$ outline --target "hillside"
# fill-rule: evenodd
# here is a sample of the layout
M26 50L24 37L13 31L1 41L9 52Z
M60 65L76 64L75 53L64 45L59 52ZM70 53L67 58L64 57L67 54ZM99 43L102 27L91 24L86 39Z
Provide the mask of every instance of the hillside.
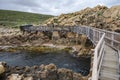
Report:
M43 25L53 25L57 26L58 25L63 26L67 26L80 25L84 25L98 28L103 29L112 30L116 30L114 31L120 32L120 5L111 7L112 8L108 8L105 6L101 6L99 5L93 8L89 8L89 7L80 11L72 13L66 14L62 14L59 16L49 19L44 22L45 24Z
M37 14L33 13L23 12L16 11L4 10L0 10L0 26L5 27L17 27L23 24L36 24L34 25L41 24L43 21L48 20L46 19L53 17L50 15Z

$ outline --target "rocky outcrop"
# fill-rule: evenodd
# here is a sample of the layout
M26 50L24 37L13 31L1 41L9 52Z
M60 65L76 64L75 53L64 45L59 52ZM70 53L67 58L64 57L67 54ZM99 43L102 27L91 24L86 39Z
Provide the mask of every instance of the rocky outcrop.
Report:
M120 6L115 6L111 7L112 8L105 10L107 11L104 11L103 15L104 17L113 18L111 19L115 18L113 19L118 18L120 17Z
M103 29L111 30L116 31L117 29L117 33L119 29L120 31L120 26L119 28L120 22L120 5L111 7L112 8L108 8L105 6L101 6L99 5L93 8L87 8L77 12L73 13L65 14L61 14L61 15L54 18L48 20L44 22L47 25L56 26L54 25L66 26L81 25L85 25L98 28Z
M73 49L79 53L79 55L78 54L75 56L79 57L78 56L87 55L87 53L89 57L89 54L90 56L89 51L91 51L92 47L93 49L94 47L92 43L88 38L87 40L87 37L83 35L79 35L77 39L76 36L76 34L72 33L68 33L66 38L59 38L59 39L55 37L57 39L52 39L52 40L48 38L45 39L46 36L42 38L38 35L33 35L31 36L33 37L24 35L14 36L7 36L7 37L5 36L1 38L0 39L1 43L0 41L1 44L0 51L13 52L21 51L25 51L39 53L46 53L51 52L49 53L65 51L72 53L71 52L69 48L70 47L78 46ZM59 47L58 48L56 47L60 45L64 46L68 46L66 48L62 49ZM50 42L47 44L53 44L53 46L49 46L49 45L45 47L46 42ZM1 47L4 46L6 47ZM79 50L78 48L79 45Z
M31 67L26 67L28 66L24 67L16 67L18 66L14 67L10 67L10 66L6 68L5 74L4 76L5 78L1 80L39 80L37 79L44 80L86 80L90 77L88 76L84 76L84 78L81 74L73 72L72 70L67 69L63 68L59 68L59 69L53 64L52 63L48 65L35 66Z
M35 46L35 44L38 45L39 45L43 42L45 42L45 38L47 37L40 37L39 35L33 34L29 34L27 35L16 35L8 36L6 35L1 37L0 40L0 45L5 45L3 46L8 45L12 45L10 46L15 45L20 45L18 46L27 45L25 46L30 45L34 44ZM44 40L43 41L43 39L44 39Z
M21 33L19 29L9 28L0 27L0 37L5 36L20 35Z

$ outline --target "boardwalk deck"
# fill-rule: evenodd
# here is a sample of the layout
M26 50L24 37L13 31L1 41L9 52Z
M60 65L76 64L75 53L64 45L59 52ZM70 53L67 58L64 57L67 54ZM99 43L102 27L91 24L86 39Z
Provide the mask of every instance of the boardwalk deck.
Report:
M118 56L117 51L116 51L110 47L106 45L105 45L104 49L105 47L105 53L103 59L102 65L100 73L100 80L119 80L119 60Z

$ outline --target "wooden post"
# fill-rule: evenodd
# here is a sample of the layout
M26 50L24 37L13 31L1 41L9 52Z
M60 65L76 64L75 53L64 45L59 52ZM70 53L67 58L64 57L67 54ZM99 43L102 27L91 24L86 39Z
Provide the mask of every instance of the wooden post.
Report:
M113 46L114 36L115 35L111 33L111 40L112 38L111 42L111 46Z
M119 74L120 72L120 50L118 50L119 60ZM120 74L119 77L120 79Z
M99 30L98 35L99 33L98 40L99 40L101 36L101 32Z
M89 38L89 28L87 28L87 35Z
M98 67L97 62L97 50L95 50L94 55L93 66L92 79L93 80L98 80L98 76L97 73L98 75L97 70L97 65Z
M93 32L93 40L94 44L96 44L94 39L95 35L94 30L92 30Z

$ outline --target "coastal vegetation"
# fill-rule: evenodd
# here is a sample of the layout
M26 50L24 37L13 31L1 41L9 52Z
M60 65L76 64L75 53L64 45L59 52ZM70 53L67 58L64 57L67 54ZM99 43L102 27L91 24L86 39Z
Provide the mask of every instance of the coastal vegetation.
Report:
M54 16L50 15L40 14L34 13L22 12L18 11L4 10L0 10L0 26L7 27L18 28L20 25L29 24L39 25L40 24L44 21Z

